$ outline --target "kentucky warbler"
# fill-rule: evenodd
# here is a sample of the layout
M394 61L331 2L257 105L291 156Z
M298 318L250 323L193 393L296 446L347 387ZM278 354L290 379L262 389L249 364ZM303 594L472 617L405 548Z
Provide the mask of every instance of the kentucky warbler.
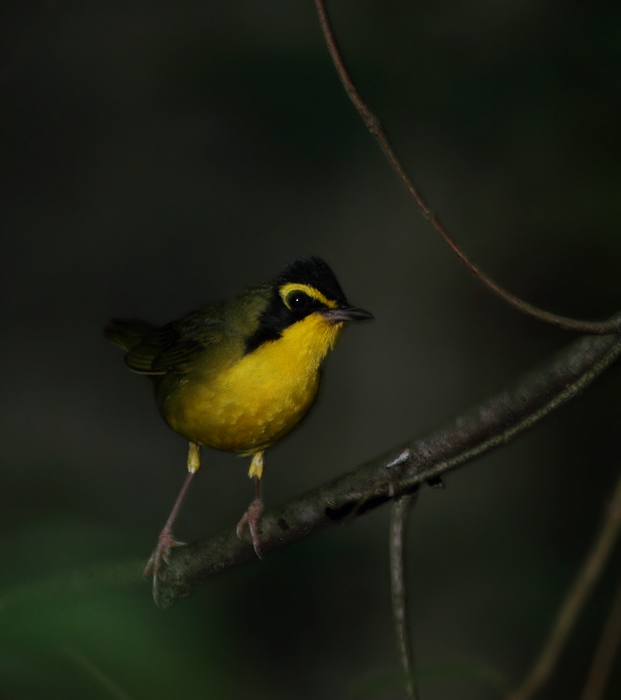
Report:
M311 257L298 259L274 280L249 288L229 302L212 303L159 328L139 320L112 320L105 330L106 336L126 351L125 362L131 370L148 376L154 386L157 405L162 417L171 428L189 441L188 474L145 570L145 575L153 573L155 588L162 561L166 562L170 548L179 544L172 538L172 527L190 482L200 466L199 446L207 446L252 457L249 473L255 484L255 498L237 526L238 537L246 524L256 553L260 557L257 527L263 508L260 492L264 452L295 428L310 410L317 396L323 360L335 344L346 322L371 319L371 313L350 306L333 272L322 259Z

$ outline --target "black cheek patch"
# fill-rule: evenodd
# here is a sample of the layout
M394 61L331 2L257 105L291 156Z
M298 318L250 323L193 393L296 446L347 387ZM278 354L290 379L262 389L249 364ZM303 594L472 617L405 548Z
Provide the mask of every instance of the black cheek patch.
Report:
M268 341L273 341L279 339L283 333L275 329L261 326L246 342L245 354L248 354L254 351L264 343Z
M310 302L304 309L298 310L288 309L277 290L275 290L266 309L261 314L259 318L259 328L246 342L245 354L249 354L266 342L278 340L286 328L316 311L328 308L318 300L309 296Z

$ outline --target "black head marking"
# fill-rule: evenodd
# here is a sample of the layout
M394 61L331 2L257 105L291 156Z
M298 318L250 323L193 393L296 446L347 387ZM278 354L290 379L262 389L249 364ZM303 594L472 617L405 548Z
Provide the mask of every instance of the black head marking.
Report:
M300 291L293 291L287 297L286 304L279 292L283 285L292 284L308 285L321 293L326 299L336 302L339 307L348 305L346 298L333 272L323 260L317 257L301 258L290 264L283 273L273 281L273 290L266 309L261 313L259 329L246 341L246 353L250 353L264 343L280 338L284 329L314 312L326 308L321 301Z
M347 301L339 283L331 269L321 258L313 256L309 258L300 258L288 265L285 271L277 280L280 285L288 283L298 283L310 285L319 291L328 299L337 302L338 306L347 305Z

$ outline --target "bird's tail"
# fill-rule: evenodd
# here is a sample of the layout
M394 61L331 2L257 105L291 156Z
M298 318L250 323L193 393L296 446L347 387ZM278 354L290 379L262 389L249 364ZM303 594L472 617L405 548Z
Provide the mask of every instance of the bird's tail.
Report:
M117 345L126 351L129 351L140 343L146 335L154 330L155 326L138 319L112 319L106 326L104 330L105 336Z

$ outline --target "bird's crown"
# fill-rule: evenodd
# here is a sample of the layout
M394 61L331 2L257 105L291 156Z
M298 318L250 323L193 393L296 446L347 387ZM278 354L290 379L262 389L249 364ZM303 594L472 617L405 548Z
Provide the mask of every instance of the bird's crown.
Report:
M347 300L338 281L331 269L325 261L318 257L313 256L309 258L300 258L288 265L286 269L277 280L280 291L286 286L290 290L296 285L310 296L315 298L323 304L330 307L347 305Z

